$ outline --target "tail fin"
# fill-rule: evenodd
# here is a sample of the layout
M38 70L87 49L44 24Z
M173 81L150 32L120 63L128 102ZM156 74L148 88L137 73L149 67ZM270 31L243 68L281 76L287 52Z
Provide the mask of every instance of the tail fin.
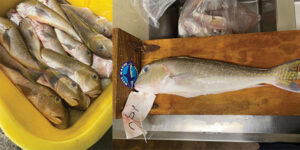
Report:
M271 69L271 73L274 78L275 76L275 82L274 80L271 84L277 87L291 92L300 93L300 88L297 82L296 81L300 79L300 59L297 59L278 66Z

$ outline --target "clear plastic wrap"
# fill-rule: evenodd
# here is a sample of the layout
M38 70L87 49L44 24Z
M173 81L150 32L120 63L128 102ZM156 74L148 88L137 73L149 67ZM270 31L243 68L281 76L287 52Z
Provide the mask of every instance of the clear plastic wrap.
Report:
M245 33L250 31L260 20L260 15L253 12L235 0L187 0L182 8L179 20L179 26L178 28L180 37L201 36L207 36L228 34L235 33Z
M172 4L177 0L130 0L132 5L137 11L146 23L158 28L159 26L159 20L160 18L171 4Z

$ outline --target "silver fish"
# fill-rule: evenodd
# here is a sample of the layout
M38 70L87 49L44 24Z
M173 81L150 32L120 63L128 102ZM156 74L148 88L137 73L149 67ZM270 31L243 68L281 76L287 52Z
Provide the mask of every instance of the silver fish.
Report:
M74 38L79 41L81 41L80 37L78 35L72 27L68 22L67 20L66 20L57 13L48 7L41 3L35 0L27 0L27 1L20 3L16 8L19 13L23 18L27 17L37 21L41 23L44 23L64 31L71 35Z
M46 64L50 67L55 69L61 73L66 75L80 86L83 92L93 98L99 97L98 96L102 93L100 77L99 76L93 69L86 65L70 57L61 55L57 53L50 50L44 49L42 49L41 53L42 59L43 59L45 64Z
M78 16L91 28L92 28L99 33L100 33L109 38L113 37L112 36L112 23L105 18L97 15L88 8L84 7L78 7L70 5L63 5L71 10Z
M67 34L66 33L62 31L57 29L58 30L55 30L57 37L65 51L79 61L89 66L91 65L92 61L92 52L83 44L82 43L75 40Z
M0 17L0 42L3 46L8 52L11 56L23 65L31 69L38 70L40 70L40 66L38 64L33 58L29 52L25 43L23 40L23 39L17 28L8 20L4 18Z
M268 69L253 68L217 61L196 58L180 57L173 58L168 58L156 61L143 67L135 84L135 89L142 92L147 92L156 94L160 93L177 95L185 97L194 97L202 95L215 94L231 91L240 90L246 88L257 87L264 83L269 84L282 89L293 92L300 93L300 89L295 81L299 79L300 76L299 71L300 60L296 60Z
M66 15L73 26L75 30L76 30L86 46L94 53L99 56L105 58L111 58L112 56L112 41L101 34L98 33L92 29L87 26L74 12L67 7L67 5L61 5Z

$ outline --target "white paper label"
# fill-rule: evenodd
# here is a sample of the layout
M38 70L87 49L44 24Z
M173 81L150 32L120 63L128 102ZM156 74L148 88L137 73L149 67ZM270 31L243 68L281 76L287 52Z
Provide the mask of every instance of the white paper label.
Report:
M142 122L146 117L150 111L154 102L156 95L151 93L135 92L131 92L128 97L126 104L122 113L122 115L124 127L126 134L127 139L133 138L138 136L142 134L145 135L148 133L143 129L142 124Z

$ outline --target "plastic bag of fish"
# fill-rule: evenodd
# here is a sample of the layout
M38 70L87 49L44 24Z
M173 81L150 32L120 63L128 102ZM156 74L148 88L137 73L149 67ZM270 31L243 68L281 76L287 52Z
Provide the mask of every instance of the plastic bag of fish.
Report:
M169 7L177 0L130 0L130 1L132 5L142 18L145 22L157 28L159 27L159 20L164 13L167 9Z
M260 15L256 14L240 3L235 0L187 0L184 5L181 11L180 15L178 28L179 36L184 37L189 37L194 36L198 37L207 36L220 35L236 33L246 33L251 31L257 24L260 20Z
M111 39L112 33L112 23L105 18L97 15L87 8L72 6L67 1L45 0L27 0L17 5L16 9L12 9L7 12L7 18L0 17L0 68L4 73L15 85L33 105L47 119L56 127L62 129L66 128L70 126L70 120L75 120L69 112L74 110L85 111L91 104L111 82L112 62L112 43Z

